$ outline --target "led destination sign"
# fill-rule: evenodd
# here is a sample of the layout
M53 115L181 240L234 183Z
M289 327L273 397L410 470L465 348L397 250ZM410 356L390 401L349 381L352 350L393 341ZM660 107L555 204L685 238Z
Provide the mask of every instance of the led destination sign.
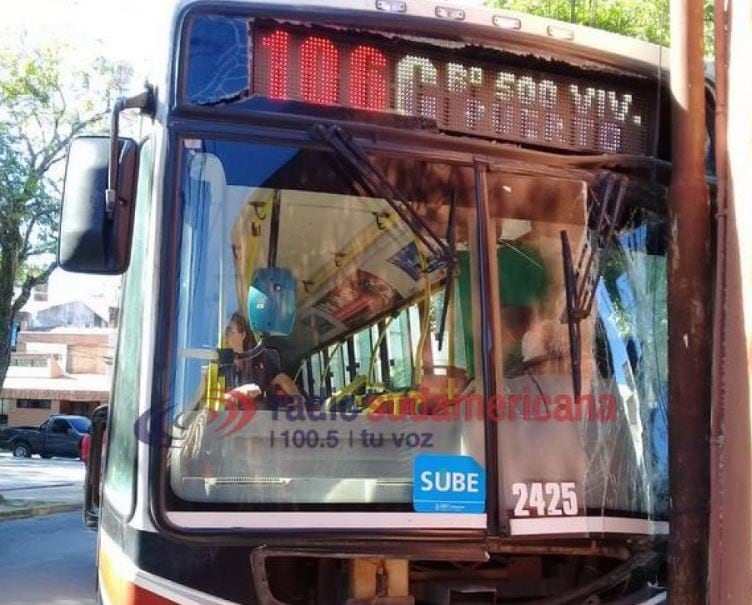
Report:
M364 40L326 31L255 24L253 35L252 94L273 99L288 100L429 118L440 130L582 152L649 154L649 124L652 120L651 94L643 87L632 88L522 67L467 60L461 50L416 44L402 40L397 44L387 40Z

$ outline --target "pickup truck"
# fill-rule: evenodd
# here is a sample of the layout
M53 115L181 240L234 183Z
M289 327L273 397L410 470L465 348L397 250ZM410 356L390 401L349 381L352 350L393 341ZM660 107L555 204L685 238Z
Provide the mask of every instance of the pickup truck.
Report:
M34 454L38 454L43 458L49 458L55 456L61 457L76 458L80 457L80 443L84 435L90 432L91 422L87 417L70 415L52 415L38 427L14 427L0 428L0 449L10 450L15 457L27 458Z

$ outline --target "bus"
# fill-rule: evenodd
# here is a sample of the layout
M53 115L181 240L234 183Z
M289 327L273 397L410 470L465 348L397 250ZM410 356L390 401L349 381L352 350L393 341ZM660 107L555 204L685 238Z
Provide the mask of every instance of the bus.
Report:
M115 103L109 137L77 137L68 156L60 226L59 263L66 271L125 275L111 402L94 423L86 518L97 530L97 597L102 604L426 605L603 603L648 605L665 602L665 557L668 532L666 199L670 165L667 53L661 47L606 32L517 13L429 0L298 0L290 2L182 0L173 13L160 72L141 93ZM140 110L149 131L140 142L119 136L119 115Z

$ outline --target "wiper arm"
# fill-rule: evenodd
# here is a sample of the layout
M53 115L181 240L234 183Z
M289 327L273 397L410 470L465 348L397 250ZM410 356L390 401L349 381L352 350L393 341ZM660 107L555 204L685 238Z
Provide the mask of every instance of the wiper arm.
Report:
M586 228L592 228L593 234L592 239L586 235L575 269L568 235L565 230L561 231L563 266L565 285L566 320L568 325L571 373L575 399L580 398L582 385L581 370L581 345L580 322L590 315L600 276L595 267L599 255L606 255L609 250L620 214L627 187L627 179L609 177L601 202L594 198L588 217ZM596 205L598 217L593 220L591 215L595 215ZM618 183L618 189L614 196L614 190Z
M328 144L347 167L350 173L371 197L383 198L427 249L439 267L454 267L455 261L453 249L439 238L429 225L412 207L403 194L397 190L378 167L371 160L359 144L342 127L316 124L313 129L313 134Z
M627 177L615 177L609 176L605 186L605 190L600 201L593 194L593 203L588 214L588 226L595 233L593 238L586 237L579 255L575 270L577 305L580 319L589 316L594 300L599 277L593 278L593 267L598 256L605 256L609 250L620 214L627 188ZM613 189L618 186L615 195ZM597 208L597 217L594 216Z
M581 385L582 379L581 368L580 318L579 313L576 280L573 264L570 244L567 232L563 229L560 233L562 245L563 268L565 285L566 319L568 326L569 338L570 360L574 397L576 402L581 394Z

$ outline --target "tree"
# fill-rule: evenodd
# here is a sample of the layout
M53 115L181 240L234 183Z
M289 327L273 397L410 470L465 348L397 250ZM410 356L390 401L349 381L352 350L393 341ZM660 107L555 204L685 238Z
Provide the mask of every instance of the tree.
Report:
M33 287L44 284L55 267L56 237L60 201L63 164L69 143L76 135L103 129L103 122L117 89L124 86L129 76L129 68L98 58L82 69L70 69L64 60L64 49L52 46L27 50L0 50L0 385L4 381L10 361L10 336L14 320L29 298Z
M594 27L637 38L665 46L669 46L669 0L488 0L490 6L532 14ZM705 54L712 54L713 46L713 0L704 0L705 12Z

